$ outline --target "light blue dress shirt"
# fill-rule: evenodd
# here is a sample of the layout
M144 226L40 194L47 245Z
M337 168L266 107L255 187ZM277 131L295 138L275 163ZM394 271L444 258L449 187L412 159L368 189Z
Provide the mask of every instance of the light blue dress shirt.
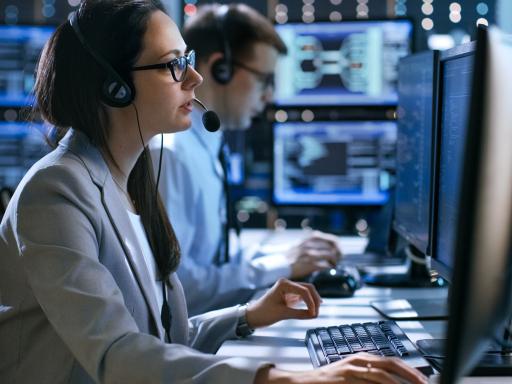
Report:
M211 133L205 130L201 122L202 113L195 109L192 113L192 127L187 131L164 135L162 166L159 190L181 247L182 257L178 273L185 291L189 313L193 315L247 301L252 295L254 290L270 285L281 277L289 277L291 269L284 255L274 255L251 260L247 259L250 252L230 250L231 258L228 264L217 265L218 253L223 251L223 226L226 219L225 198L223 187L223 171L218 156L222 140L222 131ZM157 170L160 150L160 136L156 136L150 144L154 165Z

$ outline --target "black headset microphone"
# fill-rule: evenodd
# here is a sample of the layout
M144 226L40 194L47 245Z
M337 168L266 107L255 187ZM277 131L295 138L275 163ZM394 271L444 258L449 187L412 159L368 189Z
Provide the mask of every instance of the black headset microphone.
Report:
M213 111L208 109L199 99L195 98L194 97L193 101L198 104L201 108L203 108L205 112L203 113L202 120L203 125L206 130L210 132L216 132L220 127L220 120L217 114Z

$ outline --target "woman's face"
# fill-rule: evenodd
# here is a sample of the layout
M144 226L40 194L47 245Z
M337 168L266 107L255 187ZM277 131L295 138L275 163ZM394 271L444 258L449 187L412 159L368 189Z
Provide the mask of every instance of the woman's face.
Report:
M201 84L203 78L189 65L185 80L181 82L176 82L168 68L139 71L132 72L136 94L134 102L139 112L141 125L151 136L156 134L177 132L189 128L191 124L190 114L192 110L192 100L195 96L194 91L197 86ZM143 40L142 52L134 66L142 66L154 64L166 63L175 58L184 55L187 47L175 23L164 13L156 10L150 17Z

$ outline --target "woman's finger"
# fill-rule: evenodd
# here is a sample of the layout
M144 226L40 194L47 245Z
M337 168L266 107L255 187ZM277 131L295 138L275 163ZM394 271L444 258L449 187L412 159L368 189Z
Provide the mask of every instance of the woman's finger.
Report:
M316 309L317 307L317 313L319 307L322 302L322 301L321 297L316 289L313 284L309 283L298 283L301 285L305 287L309 290L312 297L315 303Z
M368 364L372 367L384 370L390 373L395 374L412 383L427 383L427 378L417 370L407 365L406 363L399 359L393 358L386 358L363 353L359 354L356 354L350 357L351 363L358 366L367 368Z
M288 280L281 280L281 289L282 297L284 298L286 294L296 294L300 296L306 305L311 315L316 316L317 312L317 307L311 293L309 289L297 283L294 283Z

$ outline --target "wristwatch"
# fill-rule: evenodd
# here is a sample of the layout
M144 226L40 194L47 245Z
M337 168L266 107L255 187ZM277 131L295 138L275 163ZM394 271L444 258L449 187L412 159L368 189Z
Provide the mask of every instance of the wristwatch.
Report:
M254 333L254 329L251 328L248 323L247 320L246 314L248 306L248 302L247 304L241 305L238 309L238 321L236 329L236 335L241 338L247 337L248 336Z

